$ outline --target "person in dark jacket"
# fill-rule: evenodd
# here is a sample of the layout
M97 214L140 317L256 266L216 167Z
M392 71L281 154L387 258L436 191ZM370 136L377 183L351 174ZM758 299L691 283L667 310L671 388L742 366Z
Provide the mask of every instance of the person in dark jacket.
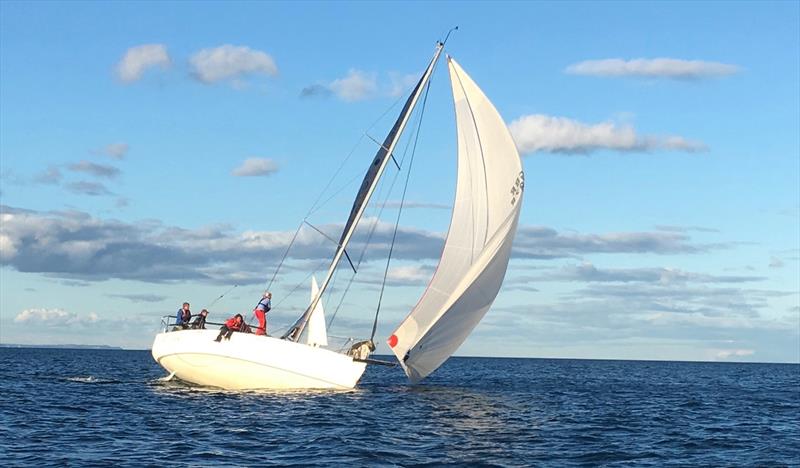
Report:
M205 325L208 312L205 308L200 313L191 324L191 329L205 329Z
M176 314L176 321L174 330L180 330L189 328L191 317L190 305L188 302L184 302L181 308L179 308Z
M234 331L242 331L245 325L243 317L241 314L237 314L234 316L227 320L224 325L220 328L220 332L214 341L220 342L223 337L228 341L232 335Z

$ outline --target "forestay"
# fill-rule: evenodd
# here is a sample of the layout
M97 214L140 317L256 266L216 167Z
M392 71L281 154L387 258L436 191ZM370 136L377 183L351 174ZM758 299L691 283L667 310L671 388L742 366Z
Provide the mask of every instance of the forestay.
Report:
M412 382L421 380L440 366L464 341L484 315L497 295L506 271L520 210L524 180L520 158L513 140L501 116L475 83L452 58L447 57L455 106L458 140L458 165L456 193L451 222L440 262L429 285L413 310L390 337L388 343Z

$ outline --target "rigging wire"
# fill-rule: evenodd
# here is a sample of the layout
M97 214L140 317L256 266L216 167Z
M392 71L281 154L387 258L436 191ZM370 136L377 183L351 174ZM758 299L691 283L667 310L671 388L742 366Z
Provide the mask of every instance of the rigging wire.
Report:
M377 214L375 217L375 221L370 229L366 242L360 253L356 266L359 268L364 258L380 220L380 218L384 210L388 205L388 200L392 193L395 184L401 171L397 171L392 179L386 196L381 204ZM346 287L334 312L329 320L327 327L330 329L336 316L340 309L347 294L355 279L355 275L352 275ZM402 163L404 163L413 139L409 138L406 142L400 162L402 168ZM421 113L419 113L418 118L417 133L421 122ZM383 191L384 184L379 190Z
M205 309L206 310L210 309L215 304L226 295L232 291L234 289L238 287L238 284L235 284L235 285L226 291L209 304Z
M401 198L400 207L397 214L394 230L387 260L382 284L373 324L370 340L372 342L376 332L378 319L380 311L387 278L400 220L409 182L420 131L431 83L429 80L423 100L420 115L409 162L409 166L406 174L406 178Z
M331 177L326 185L320 193L307 214L306 218L326 204L333 196L330 197L318 206L317 205L322 197L331 185L341 171L360 145L364 138L368 136L368 132L392 110L395 108L402 98L402 93L378 118L373 121L370 125L363 133ZM359 174L356 175L356 176L335 192L334 196L351 183Z
M370 124L342 161L323 189L322 189L304 217L294 234L271 278L267 285L266 290L270 289L299 233L307 219L357 179L360 174L357 174L321 203L320 201L328 189L350 159L367 135L368 132L378 124L391 110L395 108L404 96L401 93L396 100L379 116ZM308 279L308 276L304 280L297 284L285 298L294 293L300 285ZM319 267L311 273L316 273ZM275 307L283 301L281 299Z
M281 259L276 269L266 287L266 290L269 291L275 279L287 256L305 222L305 218L299 225L292 238Z
M330 329L337 314L340 309L349 290L354 281L356 275L355 274L351 276L341 296L338 304L328 323L327 328ZM376 216L368 235L366 242L360 253L359 259L356 264L357 268L359 268L369 245L379 222L379 216Z
M314 269L304 277L301 281L297 283L294 287L288 294L284 295L282 299L277 302L273 308L274 309L278 307L282 303L289 297L314 274L320 270L327 262L327 259L320 262L315 269Z

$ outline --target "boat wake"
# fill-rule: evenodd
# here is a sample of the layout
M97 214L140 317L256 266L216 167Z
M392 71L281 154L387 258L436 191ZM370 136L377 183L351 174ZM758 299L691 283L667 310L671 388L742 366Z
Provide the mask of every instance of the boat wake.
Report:
M87 384L114 384L121 383L120 381L111 379L105 379L99 378L92 376L77 376L73 377L67 377L66 380L72 382Z

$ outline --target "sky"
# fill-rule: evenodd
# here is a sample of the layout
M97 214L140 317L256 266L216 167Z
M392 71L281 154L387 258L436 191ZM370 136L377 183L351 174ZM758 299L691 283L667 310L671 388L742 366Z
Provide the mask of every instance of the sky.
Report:
M335 246L313 228L338 239L363 174L409 91L433 55L435 43L457 24L446 47L490 98L508 125L523 159L527 187L508 274L494 305L457 355L715 361L800 362L800 5L792 2L4 2L0 2L0 344L97 344L148 350L163 315L172 315L185 299L220 321L237 312L249 313L267 285L275 294L268 324L273 331L294 321L309 302L310 274L322 278ZM435 71L426 105L400 143L403 171L389 166L350 250L359 273L344 263L323 302L334 337L369 337L406 174L411 172L375 338L381 344L415 304L435 270L449 223L455 184L456 141L452 101L443 61ZM408 144L419 136L412 166Z

